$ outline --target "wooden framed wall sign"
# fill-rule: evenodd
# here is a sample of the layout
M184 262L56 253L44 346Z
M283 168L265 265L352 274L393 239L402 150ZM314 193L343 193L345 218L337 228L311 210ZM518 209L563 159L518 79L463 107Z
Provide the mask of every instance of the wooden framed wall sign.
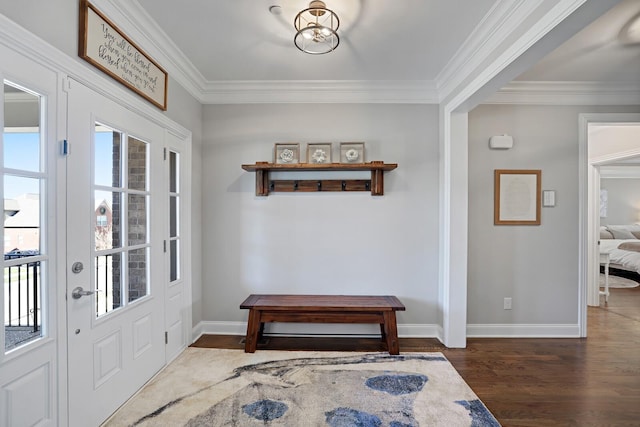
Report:
M164 111L167 109L167 92L168 74L151 58L145 53L100 12L86 0L80 0L79 29L79 56Z
M541 170L494 170L494 225L540 225L541 209Z

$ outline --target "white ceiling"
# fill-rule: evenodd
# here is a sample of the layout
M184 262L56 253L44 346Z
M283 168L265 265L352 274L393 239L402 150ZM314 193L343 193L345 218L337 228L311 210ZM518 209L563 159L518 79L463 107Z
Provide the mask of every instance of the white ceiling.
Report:
M500 19L503 27L510 24L505 21L521 9L529 8L530 17L536 15L538 6L550 8L556 3L549 0L528 1L493 0L326 0L327 6L340 16L340 44L335 51L324 55L310 55L300 52L293 44L294 31L293 22L296 13L309 5L307 0L108 0L149 40L170 58L172 65L188 74L193 87L216 90L240 84L257 94L266 82L275 92L289 84L289 91L301 90L312 82L361 83L363 93L368 90L367 82L390 82L406 84L402 89L407 94L417 89L425 91L420 98L432 102L442 98L441 87L446 85L459 66L465 66L476 51L488 48L491 33L501 30L496 21ZM627 92L625 103L640 103L640 0L622 0L614 7L521 75L513 82L519 90L531 88L530 83L584 82L580 89L593 91L594 85L631 84L633 91L629 97L628 86L614 88L613 93ZM271 5L280 5L283 14L275 15L268 11ZM553 87L552 95L557 99L557 88Z
M309 55L298 50L293 43L295 14L308 6L308 0L192 0L188 1L162 0L137 0L208 81L251 80L434 80L491 7L495 0L403 0L399 1L327 0L326 5L338 15L340 20L340 44L335 51L324 55ZM283 13L278 16L269 13L270 5L280 5Z
M529 70L519 76L517 80L538 81L579 81L602 82L640 82L640 0L625 0L610 10L545 57Z

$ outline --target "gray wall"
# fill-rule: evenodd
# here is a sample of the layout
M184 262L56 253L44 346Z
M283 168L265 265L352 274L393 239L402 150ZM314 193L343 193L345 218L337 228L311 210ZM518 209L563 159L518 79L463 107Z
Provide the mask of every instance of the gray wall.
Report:
M410 105L279 105L204 106L203 205L203 319L213 321L246 321L246 313L237 308L249 293L395 294L406 304L408 310L397 315L400 324L435 324L438 284L438 106ZM335 155L339 141L365 141L367 159L399 164L398 168L385 174L385 196L373 197L368 193L278 193L261 198L255 197L255 174L243 171L240 165L272 160L273 144L277 142L300 142L303 148L310 142L333 142Z
M639 107L600 107L481 105L469 113L469 258L468 281L468 324L575 324L578 320L578 119L580 113L611 112L637 112ZM541 226L493 226L493 169L542 169L542 189L556 191L556 207L542 208ZM507 150L489 150L488 137L505 133L514 136L514 148ZM503 297L513 297L513 310L503 310Z
M640 178L630 178L626 179L620 178L613 178L609 179L601 179L601 189L606 189L608 192L608 206L606 218L600 218L601 225L613 225L630 224L640 222Z

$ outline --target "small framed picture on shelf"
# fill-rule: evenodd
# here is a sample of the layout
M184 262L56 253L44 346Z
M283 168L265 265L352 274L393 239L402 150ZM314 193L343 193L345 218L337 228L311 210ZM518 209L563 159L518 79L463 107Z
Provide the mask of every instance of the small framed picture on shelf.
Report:
M300 163L300 144L296 143L276 143L274 147L274 164L295 164Z
M365 151L364 142L341 142L340 145L340 162L343 163L353 163L351 164L364 163Z
M307 163L318 164L328 164L332 162L332 143L309 143L307 146Z

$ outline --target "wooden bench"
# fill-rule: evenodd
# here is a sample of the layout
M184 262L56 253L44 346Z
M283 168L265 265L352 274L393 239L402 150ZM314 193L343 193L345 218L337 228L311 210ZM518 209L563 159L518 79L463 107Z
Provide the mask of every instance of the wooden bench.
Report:
M279 295L275 294L261 295L252 294L240 305L240 309L249 309L245 348L245 352L251 353L255 352L258 340L262 337L264 329L264 323L271 322L333 323L372 323L379 324L382 338L385 343L390 354L395 355L399 354L399 346L395 311L405 311L405 306L394 296L380 296L330 295Z

